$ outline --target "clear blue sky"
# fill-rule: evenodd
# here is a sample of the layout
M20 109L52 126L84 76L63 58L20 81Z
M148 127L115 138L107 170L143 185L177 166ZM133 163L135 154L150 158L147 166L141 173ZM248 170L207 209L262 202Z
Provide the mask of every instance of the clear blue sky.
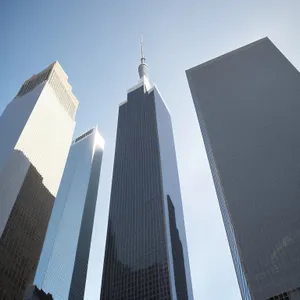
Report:
M109 1L53 0L49 1L17 0L0 2L0 112L15 95L23 81L44 68L55 60L59 61L68 75L75 94L80 102L75 133L77 135L98 123L100 130L106 141L106 145L100 183L86 294L88 300L98 300L101 278L116 131L118 104L126 98L126 90L136 84L138 79L137 68L139 61L139 35L144 34L145 52L150 71L150 79L156 83L172 114L183 201L194 293L194 299L224 299L235 300L240 299L239 291L204 148L185 74L186 69L267 35L296 67L300 69L300 0L206 1L195 0Z

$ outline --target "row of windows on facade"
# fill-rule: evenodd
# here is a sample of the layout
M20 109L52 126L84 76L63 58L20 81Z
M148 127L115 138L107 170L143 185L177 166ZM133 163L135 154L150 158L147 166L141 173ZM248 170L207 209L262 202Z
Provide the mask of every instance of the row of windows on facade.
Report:
M111 298L109 299L144 299L142 300L150 299L170 299L170 289L168 284L161 280L156 281L151 283L146 286L140 285L136 283L131 283L131 285L127 285L122 287L114 285L113 290L110 294ZM110 292L104 289L103 292L107 294Z
M146 291L150 291L157 287L161 282L167 273L162 276L159 273L159 276L155 276L152 278L148 278L147 276L147 280L141 280L138 278L131 278L127 279L121 278L118 280L114 280L113 284L115 289L122 290L139 292L140 293Z
M25 291L25 287L32 278L36 269L39 252L42 246L43 241L41 236L46 228L53 202L53 197L44 186L40 175L35 168L31 165L28 171L18 195L12 211L8 220L4 231L0 239L0 265L2 265L3 272L0 272L0 280L8 283L4 287L5 291L3 293L10 299L20 299ZM33 226L37 231L33 239L31 237ZM31 210L27 211L29 199L31 203ZM44 199L45 203L41 204L40 199ZM34 219L30 212L35 213ZM21 211L22 217L19 216ZM32 212L32 206L34 209Z
M165 241L165 237L162 237L160 241L156 239L158 237L153 234L153 237L149 236L149 240L143 239L136 240L132 243L122 244L122 249L119 249L118 254L118 258L122 261L126 262L132 266L143 266L152 264L154 262L161 262L162 258L162 253L165 252L167 247Z
M16 224L16 226L21 226L23 235L19 237L26 241L28 236L36 240L43 240L42 236L41 236L37 230L36 225L37 227L38 220L35 220L34 216L32 216L28 214L29 210L25 208L19 207L16 216L18 220L22 220L22 223ZM9 232L7 235L8 238L4 240L7 244L8 242L11 247L14 243L19 243L21 242L10 238L9 237ZM12 230L11 228L10 231Z
M136 299L139 300L144 299L142 300L155 299L166 299L170 300L170 293L168 288L164 289L162 287L159 291L156 287L152 290L146 290L136 291L136 290L116 291L114 293L114 297L111 298L114 299L128 299L132 300Z
M139 192L135 193L134 191L126 191L126 188L123 193L119 190L115 195L114 193L114 198L119 197L120 199L118 207L112 207L111 212L111 217L112 215L117 222L117 218L122 218L128 214L131 216L126 223L127 227L134 225L138 222L139 224L144 225L148 224L151 222L153 227L159 229L162 225L163 219L162 219L164 211L163 207L164 203L164 199L162 197L156 198L147 195L143 196ZM129 198L135 198L134 202ZM140 228L136 228L137 231L141 230ZM123 187L125 188L126 183Z
M158 166L155 168L148 167L146 174L138 174L145 169L135 169L127 175L130 179L136 182L137 186L133 188L128 187L129 180L122 180L121 176L126 170L130 163L125 161L120 160L121 164L118 170L119 174L114 178L118 189L114 188L112 196L118 197L118 204L123 206L127 211L131 211L132 208L132 214L134 214L136 209L150 209L151 206L160 211L164 207L161 205L163 202L160 185L159 178L153 179L151 175L159 172ZM129 201L125 199L128 194ZM158 184L158 189L153 187ZM111 207L115 210L118 207ZM134 168L134 164L132 167Z
M123 208L130 211L132 208L132 214L139 215L137 211L138 209L143 210L151 208L151 205L159 204L163 201L160 192L160 188L157 189L157 196L154 195L153 186L160 186L160 178L153 178L153 174L160 173L159 168L159 164L155 162L155 154L152 150L152 158L153 162L150 160L144 160L142 156L137 157L133 152L130 157L123 152L119 157L120 164L118 166L118 174L114 176L114 183L117 188L113 190L115 198L118 198L118 206L111 206L111 213L122 213ZM125 173L130 180L135 180L138 182L133 190L127 183L128 180L125 180L120 176ZM129 197L133 197L133 200L136 199L135 201L125 201L124 195L128 195L130 193ZM162 212L162 204L154 207L160 212ZM143 190L140 189L138 183L143 183ZM132 171L128 174L127 170L130 165ZM143 177L139 176L143 174ZM137 197L140 199L137 201Z
M132 289L143 290L143 288L147 289L157 286L156 283L163 281L168 284L168 277L169 279L168 272L168 268L167 268L157 273L151 273L146 274L132 273L131 276L124 276L124 274L121 274L116 272L112 272L110 277L114 279L109 282L109 285L112 285L117 288L117 287L125 289L130 288ZM135 283L135 285L132 284Z
M161 251L166 249L166 245L165 240L161 240L159 243L155 243L151 238L148 243L143 240L137 240L132 243L127 245L123 245L123 249L119 251L118 256L121 261L123 257L124 258L130 258L134 257L134 261L138 262L141 260L146 261L148 257L152 262L156 257L157 259L161 258L161 254L160 256Z
M25 280L20 277L19 273L25 271L25 268L19 269L17 271L15 270L10 270L4 269L2 268L1 270L2 274L6 276L10 279L9 284L11 289L12 289L16 292L20 292L24 290L25 288Z
M120 278L115 280L118 281L122 282L122 283L127 281L134 280L138 281L146 285L153 279L158 278L161 274L169 272L168 271L168 265L166 262L163 266L163 264L157 265L155 269L150 270L146 268L133 272L128 270L124 268L117 268L118 272L115 272L116 278ZM112 268L114 266L110 265L111 269Z
M132 158L128 160L128 157L122 156L119 158L120 164L118 171L120 172L115 178L115 182L118 188L120 194L122 188L126 189L122 192L126 195L129 190L133 196L140 196L139 201L134 201L128 204L131 205L133 204L137 207L142 206L146 201L149 207L151 203L150 201L153 199L161 200L161 195L155 197L153 189L153 185L160 185L160 178L153 178L153 174L160 172L158 164L153 166L153 164L151 160L144 161L139 157L132 153L132 157L136 159L134 162ZM122 173L126 173L129 178L133 181L134 179L137 182L136 187L132 188L127 186L128 181L121 178ZM127 170L129 166L132 168L132 171L128 174ZM141 184L143 184L143 188L141 191ZM159 192L158 188L156 194L158 194ZM142 192L143 197L140 197ZM122 200L123 197L119 199Z
M153 246L147 248L147 251L151 252L155 249L154 247L159 245L165 242L164 227L163 223L159 226L155 223L148 224L140 222L136 222L136 226L139 227L137 231L132 233L132 237L128 235L128 232L132 232L132 230L133 226L126 226L125 230L119 229L115 231L115 235L117 239L117 241L120 240L123 248L127 248L127 245L133 251L137 248L146 245ZM115 220L118 222L118 219ZM135 225L134 223L131 225Z
M23 96L32 90L41 83L48 80L50 85L53 89L55 93L61 104L72 119L74 119L76 110L76 107L73 102L71 97L61 81L59 77L56 73L55 70L49 69L48 69L35 76L31 79L24 83L21 88L17 95L18 96Z
M165 299L170 300L170 293L167 291L163 291L157 292L157 290L153 290L152 292L145 293L141 293L139 294L134 292L132 293L127 292L122 294L115 294L109 300L115 299L120 300L130 299L131 300L142 300L140 299L147 300L157 300L157 299L161 300Z
M33 77L23 84L20 90L17 95L18 96L22 96L26 94L30 91L32 90L38 85L44 81L45 81L49 79L49 76L52 70L50 69L46 69L46 70L37 75L34 75Z
M77 138L75 139L74 143L75 143L83 139L87 136L91 134L92 133L94 129L90 129L90 130L83 134Z
M164 281L168 281L168 266L167 262L163 265L153 265L148 268L144 269L140 269L135 271L123 265L118 261L113 253L112 244L109 244L106 250L107 255L105 268L106 272L109 272L109 278L111 278L108 283L108 284L113 290L118 295L126 295L128 290L131 289L142 292L145 289L153 287L158 286L158 278L164 278ZM104 286L104 290L109 289Z
M136 289L128 287L124 289L122 289L115 287L113 288L113 292L110 293L110 300L113 299L144 299L142 300L151 299L170 299L170 290L168 286L159 286L158 283L155 283L155 286L151 287L153 288L145 289L145 287L136 288ZM109 294L108 289L106 292L107 296ZM136 286L136 284L133 285Z
M122 244L127 241L131 243L135 240L135 237L140 237L142 233L144 242L150 241L153 236L157 236L159 233L164 231L164 226L163 201L161 197L147 201L141 201L144 197L137 195L136 196L132 190L130 193L132 198L142 199L140 200L126 202L124 195L129 194L124 191L122 193L119 189L114 193L113 198L118 198L118 205L110 207L110 218L117 224L121 222L126 216L126 228L117 226L115 232L118 237L124 237L125 241L122 238ZM128 229L131 229L132 234L128 237ZM149 214L151 211L151 218L149 218ZM128 195L129 200L130 199L130 195ZM129 214L130 218L127 218ZM125 189L126 184L124 184Z
M115 218L114 217L115 222L124 225L125 229L123 228L116 228L115 233L122 241L122 244L127 244L127 242L131 244L138 239L145 241L150 241L154 234L156 241L162 240L164 237L164 230L165 226L164 225L163 220L164 219L160 220L162 216L155 214L158 211L153 209L152 218L144 216L146 209L141 211L135 210L136 214L126 214L132 218L130 223L122 224L123 218L121 217L127 215L123 213ZM133 218L137 213L140 213L139 217ZM132 235L127 235L129 231ZM146 211L149 213L149 210Z
M20 273L25 273L26 269L28 269L28 259L21 255L22 252L21 252L19 248L18 251L14 251L13 253L6 251L6 254L9 254L9 258L13 258L13 267L11 266L8 267L3 264L0 264L0 273L2 273L2 272L7 274L13 278L14 277L19 276ZM0 254L4 256L4 254L1 250Z
M118 194L122 196L123 195L127 195L129 191L132 197L134 196L137 201L130 201L129 205L133 208L144 208L143 204L147 204L147 209L153 205L154 205L153 201L158 200L155 202L162 201L162 198L160 192L160 177L153 178L153 174L160 174L159 163L155 164L155 157L147 160L143 160L142 157L136 155L132 153L132 157L129 158L122 154L119 158L119 166L118 170L119 174L115 176L115 183L118 188ZM136 186L134 188L128 187L127 182L130 180L125 180L120 177L124 172L131 180L136 182ZM125 206L124 200L124 196L119 199L119 204L124 206L130 208L127 206ZM130 165L132 171L128 174L127 170ZM159 186L154 190L153 191L153 186ZM122 188L125 188L122 191L123 194L120 194ZM157 195L154 194L155 190ZM143 186L143 189L140 187ZM136 199L138 197L140 199Z
M114 279L109 283L118 289L127 289L131 287L136 289L150 287L156 284L163 279L168 279L168 263L158 265L158 264L145 269L141 269L136 271L132 271L128 268L123 268L117 263L111 263L106 266L109 270L111 278ZM135 283L135 285L132 284Z
M278 295L272 297L267 300L287 300L300 299L300 288L299 288L286 292L282 293Z
M146 268L146 267L158 262L162 263L163 261L161 255L156 255L156 257L155 257L152 256L148 258L141 256L138 258L138 261L135 260L133 256L125 260L127 265L131 267L136 269L139 268ZM122 271L120 271L121 273L122 275Z
M50 86L52 87L55 93L61 104L72 119L74 120L76 111L76 108L71 97L58 76L54 70L49 81Z
M132 216L136 216L134 220L129 219L128 221L133 222L138 218L145 221L149 219L150 217L148 213L149 209L158 211L154 215L160 215L164 212L163 207L164 200L158 189L155 193L160 195L155 195L153 188L151 189L156 182L149 180L146 185L145 189L141 190L138 187L134 189L126 188L127 182L125 182L116 178L116 181L122 189L124 186L124 191L118 190L113 190L113 198L118 198L118 206L122 206L120 208L118 207L112 206L111 213L117 215L117 214L121 216L125 214L125 212L130 212ZM134 180L136 179L137 184L141 184L141 178L138 179L136 175L136 178L130 177ZM143 213L147 219L144 220L140 215L140 213ZM146 181L146 175L143 179L143 181ZM122 169L119 171L122 173Z
M206 142L206 148L212 170L212 174L215 184L220 206L221 211L230 248L232 257L233 259L236 272L241 292L245 300L251 300L251 296L241 262L234 233L226 204L221 185L219 176L211 146L209 138L207 133L205 124L202 122L201 126L202 130L203 137Z
M122 276L122 278L132 278L137 277L142 278L146 277L149 278L154 277L160 274L160 273L168 270L167 258L166 256L164 260L162 259L164 258L160 257L160 261L164 261L165 263L165 267L159 267L158 263L156 263L152 261L150 265L149 263L148 265L150 269L155 263L157 266L157 268L152 270L151 273L147 268L147 263L143 266L138 266L138 264L135 265L137 270L138 271L130 271L129 273L128 268L130 267L126 268L124 265L124 268L120 268L120 267L117 263L113 263L109 264L109 270L110 274L117 274L117 276ZM116 258L112 255L110 255L109 259L112 260L116 261ZM134 264L134 260L132 264L133 266ZM136 273L134 272L138 272L138 274Z
M29 258L24 256L21 248L19 247L25 244L28 240L27 236L32 236L27 232L23 233L18 239L7 239L5 235L10 235L10 230L14 229L9 226L8 231L4 233L1 239L0 243L2 244L0 248L0 253L1 257L5 257L13 259L13 264L11 263L4 265L0 260L0 274L1 274L11 279L11 283L15 284L13 288L15 291L19 285L21 291L25 288L25 283L20 274L25 274L31 271L29 268ZM38 235L34 235L33 238L42 242L42 238ZM22 225L14 223L14 225L18 226ZM30 243L34 243L32 239Z

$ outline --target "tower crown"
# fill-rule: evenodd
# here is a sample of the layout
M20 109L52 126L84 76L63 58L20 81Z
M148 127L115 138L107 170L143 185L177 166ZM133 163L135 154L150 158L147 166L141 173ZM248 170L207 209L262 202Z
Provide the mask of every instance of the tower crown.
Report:
M134 90L143 86L145 92L150 90L151 88L151 87L148 76L148 66L146 63L146 59L144 55L143 49L143 45L142 36L140 41L141 47L141 54L140 63L138 67L139 78L138 84L137 84L128 90L127 91L128 93L134 91Z
M142 76L146 76L148 79L148 65L146 63L146 59L144 55L143 48L143 41L141 36L141 42L140 40L141 48L141 62L138 68L139 77L142 78L144 77Z

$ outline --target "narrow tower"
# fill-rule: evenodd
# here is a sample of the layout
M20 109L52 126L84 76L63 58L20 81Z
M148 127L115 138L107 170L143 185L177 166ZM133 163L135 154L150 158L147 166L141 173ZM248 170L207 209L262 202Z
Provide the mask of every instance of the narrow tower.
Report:
M42 252L34 282L38 287L51 294L55 300L63 299L64 300L82 300L84 296L87 271L97 198L101 164L104 145L104 141L96 128L93 128L75 139L70 149L61 184L55 202L49 224Z
M141 43L141 62L138 68L140 79L139 83L128 91L127 100L120 105L119 110L118 124L108 225L101 293L101 300L124 299L175 299L182 300L193 298L182 205L171 119L169 112L156 87L150 85L148 75L148 68Z

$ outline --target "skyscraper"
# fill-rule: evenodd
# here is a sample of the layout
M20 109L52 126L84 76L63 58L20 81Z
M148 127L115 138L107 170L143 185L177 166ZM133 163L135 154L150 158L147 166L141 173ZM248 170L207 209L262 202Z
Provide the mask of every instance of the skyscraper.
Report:
M299 116L300 106L300 74L273 44L268 38L265 38L188 70L187 75L207 152L223 219L243 299L263 300L268 299L300 299L300 218L299 214L300 204L299 197L300 155L300 120Z
M141 63L138 69L141 81L127 92L127 101L120 103L110 204L105 254L102 279L101 300L134 299L193 299L182 205L173 134L170 114L156 87L150 87L147 72L148 68L142 53Z
M1 142L0 151L0 300L22 299L26 286L32 283L42 247L53 205L62 175L72 138L75 122L75 115L78 103L67 80L67 76L59 64L55 62L38 74L33 76L23 84L15 98L8 104L0 118L0 138Z
M95 210L102 157L105 142L95 127L75 139L71 147L59 190L54 205L35 279L35 284L46 292L51 294L55 300L78 300L82 300L84 296L88 262L89 257Z

